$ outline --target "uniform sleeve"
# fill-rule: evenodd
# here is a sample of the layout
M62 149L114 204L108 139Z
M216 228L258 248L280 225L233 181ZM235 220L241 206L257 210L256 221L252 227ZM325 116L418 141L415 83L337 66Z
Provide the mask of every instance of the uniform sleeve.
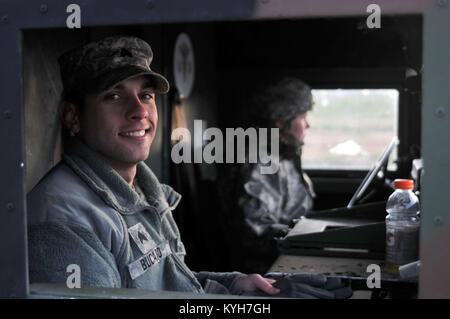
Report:
M261 174L257 166L253 171L248 181L243 186L245 191L242 196L238 199L238 204L241 208L245 218L245 222L248 227L256 237L270 237L285 234L288 229L288 225L280 222L283 206L283 195L281 189L280 180L278 174Z
M203 271L199 272L193 272L195 276L202 286L205 288L207 281L210 280L216 281L228 289L228 291L232 291L234 284L236 280L246 275L240 272L212 272Z
M69 226L57 223L43 223L29 226L28 231L28 238L29 272L30 282L62 283L66 284L69 276L74 272L67 272L67 267L73 264L78 265L80 270L81 287L88 286L119 288L121 287L121 281L114 257L103 245L102 243L94 233L80 226L74 225Z
M241 184L243 189L237 200L239 214L233 214L234 218L233 224L239 237L239 248L240 254L237 258L243 259L240 263L245 271L259 272L267 270L267 265L271 263L278 253L277 244L274 238L286 236L290 225L280 222L283 206L283 196L279 174L260 174L258 166L255 166L245 182Z

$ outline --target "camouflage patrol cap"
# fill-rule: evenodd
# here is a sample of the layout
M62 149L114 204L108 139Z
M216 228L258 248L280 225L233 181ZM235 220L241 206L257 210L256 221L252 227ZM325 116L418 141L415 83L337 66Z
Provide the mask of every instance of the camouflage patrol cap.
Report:
M294 77L281 77L269 79L260 84L256 90L251 102L252 106L251 115L262 121L288 123L295 118L299 114L312 110L312 96L310 87L301 80Z
M148 75L154 82L155 93L167 93L169 89L169 83L165 77L151 70L150 66L153 57L153 53L148 43L143 40L136 37L126 36L113 36L70 50L59 57L58 61L60 65L61 76L66 97L69 100L74 97L87 94L97 94L113 87L119 83L133 77L141 75Z

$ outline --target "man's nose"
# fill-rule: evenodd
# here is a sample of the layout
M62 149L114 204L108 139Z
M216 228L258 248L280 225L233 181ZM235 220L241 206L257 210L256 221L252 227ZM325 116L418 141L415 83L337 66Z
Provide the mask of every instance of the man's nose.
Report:
M149 112L148 108L145 104L141 102L140 97L135 95L130 98L131 99L129 108L127 116L127 118L134 120L141 120L149 117Z

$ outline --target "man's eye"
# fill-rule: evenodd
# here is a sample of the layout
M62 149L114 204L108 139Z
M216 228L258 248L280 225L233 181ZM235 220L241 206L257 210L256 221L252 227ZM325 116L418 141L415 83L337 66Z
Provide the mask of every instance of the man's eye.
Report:
M148 100L149 99L153 99L153 98L152 94L146 93L145 93L141 95L141 98L144 99Z
M107 94L105 97L105 99L110 100L117 100L121 97L119 95L115 93L110 93L112 94Z

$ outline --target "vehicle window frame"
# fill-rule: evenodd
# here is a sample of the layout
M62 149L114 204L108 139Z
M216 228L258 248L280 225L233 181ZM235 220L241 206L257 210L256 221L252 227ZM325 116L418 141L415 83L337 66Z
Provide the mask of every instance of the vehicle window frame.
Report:
M0 224L0 252L2 256L0 263L1 270L0 281L0 297L11 298L25 298L29 295L27 247L25 191L24 142L22 58L22 31L28 29L60 28L65 26L67 15L65 11L67 3L54 0L47 0L46 6L27 3L28 9L23 9L24 3L17 1L5 3L1 17L0 35L3 40L3 49L0 53L0 60L4 83L11 84L1 89L3 100L1 112L0 137L4 154L9 154L2 161L0 189L3 218ZM109 1L103 0L83 5L83 27L110 24L123 26L135 24L137 20L144 24L183 22L198 19L198 11L186 12L184 16L177 13L160 14L163 9L147 10L138 6L134 7L117 0ZM407 155L409 146L420 141L420 133L411 137L410 124L420 128L420 102L414 102L413 110L418 112L419 122L408 107L408 100L405 95L407 87L399 85L399 112L399 137L401 141L398 152L400 158ZM245 10L241 13L243 5L226 5L228 11L224 12L224 7L220 6L214 9L214 3L207 8L210 15L203 20L235 18L244 20L268 17L262 13L258 16L252 16L252 11ZM424 14L433 10L426 6L415 6L407 12ZM350 6L355 5L352 1L345 7L340 7L338 11L341 15L348 11L355 14ZM399 173L407 169L406 161L399 163ZM205 5L205 1L196 0L192 7ZM431 28L424 32L425 37L433 37ZM99 21L96 12L102 12L104 18ZM316 9L316 16L324 15L323 11ZM422 49L431 50L434 43ZM322 83L321 87L329 87L330 83ZM393 8L385 13L396 13ZM382 1L389 9L388 1ZM297 18L302 18L301 14L297 12ZM318 83L310 82L313 87ZM432 18L434 13L429 15L428 19ZM420 73L417 80L421 82ZM342 173L337 171L332 173Z
M388 170L387 174L390 178L407 174L411 170L409 149L414 145L420 146L420 97L417 95L415 100L411 101L410 91L412 90L410 82L405 77L407 70L406 68L379 68L375 69L337 69L302 71L298 72L301 77L315 89L396 89L399 93L397 116L397 135L400 141L397 147L397 170ZM316 178L327 178L325 177L346 179L350 178L363 178L369 169L364 170L352 169L348 170L344 169L315 169L304 169L307 173ZM410 134L416 130L412 128L419 128L419 134ZM415 81L420 81L420 75L418 75Z

